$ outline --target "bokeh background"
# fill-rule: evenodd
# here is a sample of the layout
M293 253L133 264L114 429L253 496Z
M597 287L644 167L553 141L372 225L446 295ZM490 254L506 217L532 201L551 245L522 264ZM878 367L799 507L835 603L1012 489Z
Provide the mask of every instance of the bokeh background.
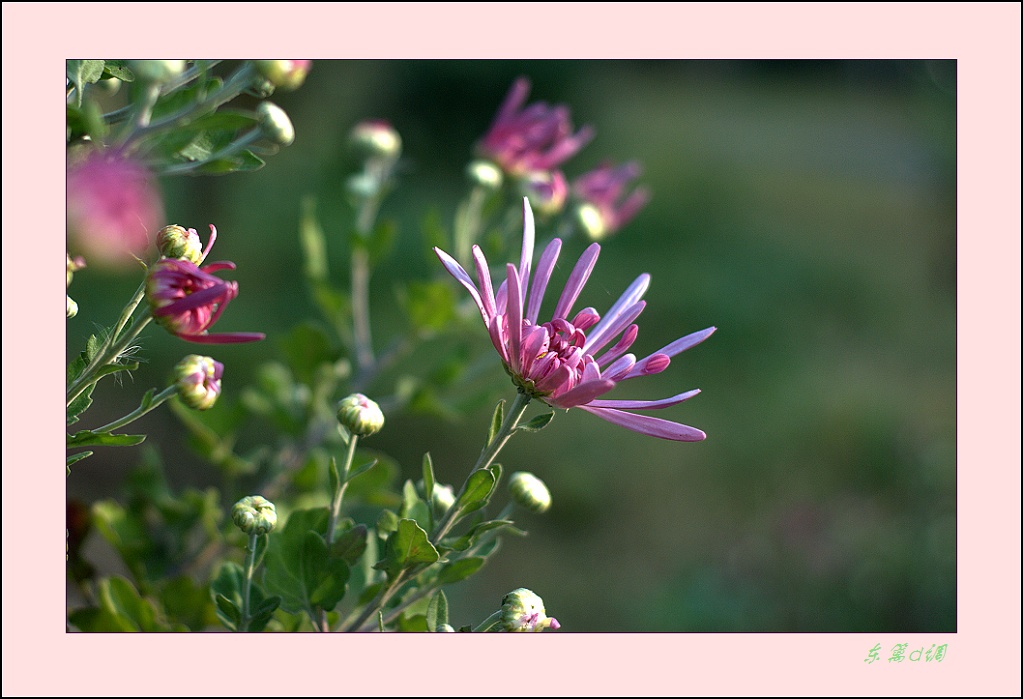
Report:
M302 197L314 195L324 229L338 232L329 249L337 282L344 282L344 179L354 171L347 133L362 118L386 118L403 137L404 157L398 185L381 212L400 224L396 253L372 278L377 346L401 327L394 281L436 274L421 234L424 213L434 206L448 223L466 190L464 168L514 78L525 75L533 82L530 99L569 105L576 125L593 124L597 137L564 167L571 178L605 161L637 160L653 199L631 224L607 242L580 302L604 310L641 271L653 275L635 351L644 355L689 332L715 324L719 331L658 376L627 383L619 397L657 398L699 387L703 394L664 415L707 431L705 443L677 444L636 435L578 410L558 415L546 431L514 438L499 459L510 470L531 470L550 486L555 502L548 514L519 518L529 537L509 540L477 576L448 590L453 624L476 623L498 607L503 594L519 586L535 590L569 631L955 632L956 626L955 322L956 318L956 66L954 61L317 61L300 90L273 95L294 122L298 139L256 173L162 181L169 219L202 230L212 221L221 233L214 258L236 261L240 291L217 330L265 331L267 343L215 348L226 367L225 392L241 391L292 325L315 314L302 280L298 228ZM404 412L392 415L372 445L397 459L404 477L418 478L423 451L431 452L440 479L457 484L474 461L489 422L489 409L455 419ZM143 345L148 361L125 387L108 382L97 390L96 421L132 410L142 389L162 384L168 367L196 347L161 337ZM215 475L185 447L184 429L163 409L139 421L179 487L216 483ZM69 497L87 501L115 494L139 459L139 451L122 448L83 461L67 484ZM77 275L71 292L91 320L112 319L139 280L95 271ZM512 397L511 383L495 362L493 397ZM68 347L76 351L92 327L68 322ZM576 237L567 247L557 285L586 243ZM117 571L95 540L94 558ZM480 352L490 344L479 326Z

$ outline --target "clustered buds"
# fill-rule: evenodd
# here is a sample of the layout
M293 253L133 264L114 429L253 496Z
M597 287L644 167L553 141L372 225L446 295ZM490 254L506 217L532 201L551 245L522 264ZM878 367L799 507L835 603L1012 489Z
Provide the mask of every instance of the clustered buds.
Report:
M356 393L345 398L339 403L337 411L337 418L340 424L352 435L363 437L372 435L379 431L384 425L384 416L377 403L371 400L362 394Z
M186 229L178 225L167 225L157 233L156 242L160 254L165 257L177 259L184 259L198 265L204 260L204 254L202 244L196 229Z
M175 366L174 373L178 395L187 406L197 410L205 410L211 408L215 403L222 389L223 364L214 360L210 357L192 354L187 356Z
M544 482L531 473L519 471L512 474L509 480L509 487L513 500L519 505L533 512L540 513L546 512L551 506L551 494Z
M233 522L245 533L251 536L265 535L270 533L277 524L277 514L274 504L261 496L248 496L238 501L232 508L231 514Z
M549 628L555 630L561 627L557 619L546 617L543 600L533 592L525 588L519 588L506 595L502 602L502 616L501 623L504 630L510 632L539 632Z

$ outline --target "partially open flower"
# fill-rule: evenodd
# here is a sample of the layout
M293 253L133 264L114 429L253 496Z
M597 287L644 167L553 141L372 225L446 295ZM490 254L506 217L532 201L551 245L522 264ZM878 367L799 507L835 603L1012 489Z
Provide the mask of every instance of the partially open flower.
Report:
M167 225L157 233L156 240L158 250L164 257L179 259L184 259L192 262L197 265L202 263L204 256L201 240L196 230L191 228L186 229L178 225Z
M577 178L572 185L573 194L581 200L577 213L578 221L587 235L592 240L598 240L617 231L632 219L649 200L649 194L645 188L638 188L626 195L628 184L639 175L639 166L635 163L629 163L616 167L607 162L595 169Z
M187 406L197 410L205 410L212 407L221 393L222 387L223 364L214 360L210 357L198 355L189 355L176 365L174 370L178 395Z
M527 79L519 78L513 85L497 113L488 133L482 138L477 148L480 156L494 161L510 174L520 176L526 173L551 170L572 156L593 138L594 131L587 125L574 134L568 108L562 105L550 106L540 101L522 109L531 85Z
M190 342L216 344L250 342L264 339L265 335L261 333L210 333L209 329L219 318L228 302L238 295L237 282L222 280L211 273L236 267L233 262L214 262L201 269L194 263L186 259L163 258L154 264L150 269L145 282L145 293L154 319L159 324L180 338ZM212 236L203 255L208 254L216 236L216 229L211 225Z
M541 303L562 246L556 237L543 251L532 279L531 272L535 232L532 212L527 198L523 203L524 231L520 266L506 265L506 278L495 295L487 262L478 246L472 247L479 287L457 261L438 248L433 248L448 272L466 288L474 300L508 373L521 391L557 409L580 408L614 424L647 435L675 441L700 441L707 437L699 428L625 411L672 407L700 393L697 389L659 400L607 400L599 398L626 380L658 373L669 367L671 357L703 341L717 329L713 327L689 334L640 360L628 351L639 333L634 321L646 306L641 299L650 282L649 274L640 274L602 318L594 308L586 308L573 315L572 310L596 262L601 247L595 242L585 250L574 268L548 322L538 323ZM603 349L620 337L608 350Z
M523 193L530 201L536 211L542 216L555 215L561 211L564 206L568 192L568 187L563 174L559 170L549 171L532 172L525 175L521 182Z
M561 627L556 619L546 616L543 600L533 592L525 588L519 588L506 595L502 602L502 626L505 631L512 632L540 632L549 628L555 630Z

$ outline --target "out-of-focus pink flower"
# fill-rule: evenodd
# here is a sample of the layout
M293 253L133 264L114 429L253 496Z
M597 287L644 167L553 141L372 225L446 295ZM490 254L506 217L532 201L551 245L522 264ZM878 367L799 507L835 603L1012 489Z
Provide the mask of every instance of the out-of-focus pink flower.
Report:
M261 333L208 333L209 329L219 318L228 302L238 295L237 282L222 280L211 273L236 267L232 262L216 262L207 265L202 269L188 259L162 258L151 267L146 279L146 297L155 321L180 338L190 342L216 344L251 342L264 339L265 335ZM202 257L207 255L216 237L216 229L211 225L211 238Z
M630 182L640 175L640 169L638 163L630 162L616 167L607 162L593 170L577 178L572 185L573 194L584 202L579 212L580 221L589 236L594 240L614 233L631 220L649 200L649 191L639 187L626 196L626 190Z
M67 225L71 241L90 263L113 265L133 263L133 257L144 257L150 245L150 239L163 224L163 203L152 174L142 165L128 157L119 154L94 151L68 168L66 185Z
M522 109L530 88L527 78L519 78L512 86L487 133L478 144L478 151L481 157L488 158L496 162L508 173L517 176L533 171L549 171L569 158L592 139L594 132L590 126L585 126L573 135L568 107L562 105L550 106L542 102L534 103Z
M697 389L659 400L607 400L599 398L625 380L661 372L670 364L670 358L708 338L717 328L712 327L682 337L641 360L627 352L637 337L638 327L633 323L646 305L641 299L650 282L649 274L641 274L602 317L591 306L572 315L572 309L595 264L601 246L593 242L577 261L549 321L538 325L540 306L563 242L555 237L542 253L532 278L531 271L535 233L532 212L525 198L523 243L519 266L507 265L506 278L495 295L487 262L478 245L472 248L479 286L454 259L438 248L433 248L448 272L468 290L477 306L504 365L520 390L560 410L578 407L612 423L646 435L677 441L699 441L707 437L703 431L686 425L626 411L664 408L676 405L700 393Z
M563 208L568 194L568 186L562 173L558 169L550 172L540 171L528 173L521 181L525 196L533 203L541 216L558 214Z

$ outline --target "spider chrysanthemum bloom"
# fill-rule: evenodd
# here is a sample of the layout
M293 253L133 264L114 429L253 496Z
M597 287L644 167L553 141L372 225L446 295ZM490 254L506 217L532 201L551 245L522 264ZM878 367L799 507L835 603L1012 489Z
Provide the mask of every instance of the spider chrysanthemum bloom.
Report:
M574 134L568 108L562 105L550 106L540 101L523 108L530 86L528 79L519 78L513 85L499 109L489 130L477 146L479 155L498 163L507 173L518 176L531 172L551 170L569 158L593 138L593 129L586 125Z
M211 263L201 269L193 262L187 259L162 258L150 268L145 283L145 293L154 321L181 339L198 343L217 344L251 342L264 339L265 335L261 333L210 333L209 329L219 318L228 302L238 295L237 282L220 279L211 273L218 271L235 268L235 263L226 261ZM205 259L216 237L216 229L211 224L211 238L203 255Z
M580 408L614 424L647 435L677 441L699 441L707 438L703 431L683 424L626 411L658 409L674 406L700 393L697 389L659 400L625 400L600 398L625 380L661 372L669 366L670 358L708 338L717 328L711 327L685 336L641 359L628 352L639 331L634 322L646 305L641 299L650 282L649 274L641 274L602 317L590 306L573 314L572 309L596 262L601 247L595 242L584 251L571 273L549 321L538 322L540 307L562 245L560 238L552 240L540 257L534 274L531 268L535 233L532 213L527 199L523 202L524 230L520 266L506 265L506 279L495 295L487 262L478 245L472 248L479 286L455 260L439 248L433 248L447 270L470 292L508 373L521 391L557 409Z

